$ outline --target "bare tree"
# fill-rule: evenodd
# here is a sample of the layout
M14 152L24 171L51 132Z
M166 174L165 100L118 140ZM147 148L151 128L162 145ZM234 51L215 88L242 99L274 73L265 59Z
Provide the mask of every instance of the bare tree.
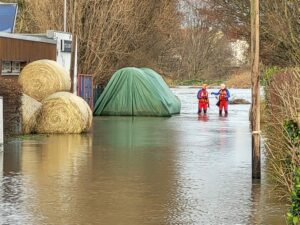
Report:
M95 81L100 84L106 83L115 70L125 66L146 66L158 69L158 62L161 55L166 55L173 54L175 34L180 25L180 17L177 10L177 0L166 1L162 0L155 0L151 1L143 0L112 0L108 1L86 0L68 0L68 7L69 9L68 30L78 36L79 44L79 72L86 73L90 73L95 75ZM28 24L19 27L22 32L22 29L31 32L43 32L47 29L53 29L62 30L63 26L63 1L59 0L24 0L25 4L23 13L20 17L23 24ZM30 17L24 19L23 15L30 15ZM31 30L26 29L31 26ZM76 8L73 4L77 4Z
M260 2L261 20L261 57L264 64L271 65L278 65L283 67L288 66L294 66L299 64L300 60L299 44L300 30L299 28L300 22L299 18L300 14L300 1L278 0L266 0ZM206 4L206 8L201 12L206 15L212 26L219 27L228 36L247 40L250 44L250 1L240 0L205 0Z
M207 16L202 12L206 9L207 5L202 2L194 1L186 1L186 3L183 7L184 13L185 11L184 27L181 34L182 40L181 57L182 55L182 73L186 75L190 79L214 79L226 76L232 67L232 53L229 40L219 28L213 27L207 19Z

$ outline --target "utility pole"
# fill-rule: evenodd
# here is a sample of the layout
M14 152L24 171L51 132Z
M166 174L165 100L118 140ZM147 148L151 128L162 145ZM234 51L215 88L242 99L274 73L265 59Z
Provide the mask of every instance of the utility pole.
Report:
M64 32L67 32L67 0L64 0Z
M259 62L259 54L260 50L259 45L260 45L259 22L259 0L251 0L251 62L252 70L251 68L252 92L252 111L251 109L252 117L252 179L261 179L261 162L260 139L260 85Z
M76 44L77 33L76 26L76 22L77 16L76 18L77 6L77 0L74 0L73 3L73 7L72 24L72 41L71 58L71 66L70 70L71 80L71 93L74 93L74 89L77 87L74 87L74 83L75 73L74 75L75 69L74 71L75 63L76 63L75 60L76 57L75 56L76 50L75 52Z

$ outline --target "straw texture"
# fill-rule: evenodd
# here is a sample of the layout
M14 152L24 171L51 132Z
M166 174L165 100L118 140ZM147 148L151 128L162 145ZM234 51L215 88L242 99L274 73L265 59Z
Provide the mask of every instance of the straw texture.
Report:
M60 65L54 61L48 60L38 60L27 65L22 71L19 78L19 82L23 88L23 92L36 100L41 101L50 95L56 92L63 91L69 91L71 87L71 83L69 73Z
M35 127L37 122L37 117L41 108L42 104L29 96L25 94L23 94L22 99L22 105L21 109L22 115L22 133L25 134L29 134L33 132L34 132Z
M38 118L38 122L35 130L39 133L49 133L47 134L56 133L81 133L89 130L91 126L92 122L92 112L90 108L86 102L81 98L75 95L68 92L58 92L47 97L42 103L42 106Z

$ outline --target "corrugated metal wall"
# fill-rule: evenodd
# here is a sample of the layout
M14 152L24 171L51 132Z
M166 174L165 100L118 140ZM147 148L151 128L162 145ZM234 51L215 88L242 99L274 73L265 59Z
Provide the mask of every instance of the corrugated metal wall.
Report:
M0 37L0 74L2 70L2 61L22 61L28 63L41 59L48 59L57 61L56 60L56 44L47 43L24 40L15 39L15 38Z
M77 92L78 96L82 97L89 105L92 110L93 110L94 103L93 98L93 76L91 75L80 74L79 76L78 74Z

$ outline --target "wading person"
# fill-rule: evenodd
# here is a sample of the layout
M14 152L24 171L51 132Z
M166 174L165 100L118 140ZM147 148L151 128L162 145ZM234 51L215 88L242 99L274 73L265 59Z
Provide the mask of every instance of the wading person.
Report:
M224 108L225 116L229 115L228 114L228 101L230 97L230 93L228 89L226 88L225 84L221 84L221 89L217 92L213 92L210 94L217 96L219 96L219 100L217 104L219 107L219 115L221 116Z
M202 89L199 90L197 95L198 101L198 114L201 114L203 110L204 114L208 113L207 112L207 108L209 107L209 102L207 88L206 90L207 86L208 85L204 84L202 85Z

